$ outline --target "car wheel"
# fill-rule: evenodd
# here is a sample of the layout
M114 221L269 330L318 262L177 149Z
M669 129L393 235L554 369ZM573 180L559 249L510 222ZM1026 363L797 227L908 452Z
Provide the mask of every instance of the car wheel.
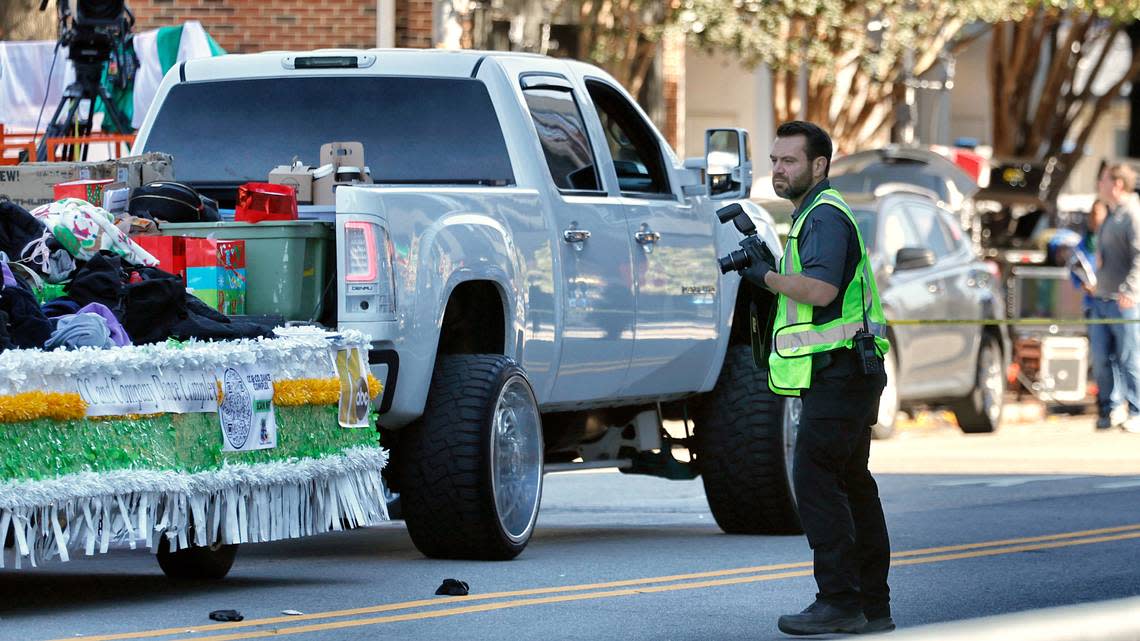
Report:
M891 437L894 433L900 406L898 382L897 360L895 354L896 346L892 344L890 348L884 356L884 367L886 374L886 384L880 398L878 415L876 423L872 427L872 439L886 439Z
M171 552L169 539L163 534L160 539L156 556L159 566L169 579L181 581L200 581L221 580L228 574L234 562L238 548L238 544L226 544L217 543L202 547L190 547Z
M542 487L543 445L541 419L533 391L522 369L510 358L499 355L461 355L443 357L436 367L423 417L403 430L399 444L400 503L409 534L417 548L428 557L492 560L508 560L521 553L531 538L538 513Z
M791 474L799 405L771 392L768 387L766 370L756 366L750 346L730 346L715 388L700 401L694 412L694 432L696 460L701 473L710 509L717 523L727 534L793 534L802 532L796 509Z
M969 395L953 404L951 408L963 433L991 433L997 429L1002 417L1004 401L1004 377L1002 365L1003 356L1000 344L996 338L988 334L983 336L982 343L978 357L975 387Z

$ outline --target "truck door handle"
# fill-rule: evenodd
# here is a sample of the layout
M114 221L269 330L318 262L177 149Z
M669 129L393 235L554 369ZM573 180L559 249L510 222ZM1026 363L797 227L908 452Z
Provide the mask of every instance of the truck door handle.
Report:
M660 233L650 230L647 225L643 225L641 230L635 233L634 237L637 242L642 245L648 245L653 244L659 241L661 237Z
M563 237L565 242L573 244L576 243L583 243L590 238L591 232L583 229L579 229L573 226L563 231Z

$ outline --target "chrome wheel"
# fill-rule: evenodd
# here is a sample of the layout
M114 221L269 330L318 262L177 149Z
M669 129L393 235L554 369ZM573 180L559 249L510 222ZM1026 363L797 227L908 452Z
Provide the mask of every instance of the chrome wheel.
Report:
M1003 411L1004 391L1003 353L1001 343L993 336L988 334L982 336L982 343L978 353L975 386L968 396L950 403L962 432L969 433L992 433L999 427Z
M513 542L525 541L530 535L536 520L541 492L543 453L541 420L531 388L522 376L514 376L503 385L496 401L492 416L491 460L492 470L492 490L499 521L505 535Z
M979 382L981 388L983 411L991 422L995 425L999 423L1003 408L1004 394L1004 378L1002 367L1001 351L994 342L987 342L984 349L979 353Z

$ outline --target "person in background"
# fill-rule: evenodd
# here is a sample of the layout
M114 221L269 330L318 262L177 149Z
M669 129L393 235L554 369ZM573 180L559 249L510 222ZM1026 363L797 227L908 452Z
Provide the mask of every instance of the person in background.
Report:
M1094 335L1092 350L1102 358L1117 359L1121 376L1114 381L1111 367L1099 368L1097 385L1110 400L1116 382L1122 384L1122 397L1127 404L1130 416L1121 426L1128 432L1140 433L1140 321L1140 239L1140 203L1135 192L1136 172L1126 164L1111 164L1103 170L1098 181L1098 196L1107 205L1108 213L1096 239L1097 284L1093 294L1090 318L1123 321L1100 325L1090 325L1090 339Z
M1118 357L1108 348L1111 336L1107 325L1088 325L1087 329L1093 377L1097 384L1097 411L1096 430L1103 430L1122 425L1128 416L1127 406L1123 404L1123 374ZM1098 194L1086 218L1086 229L1075 248L1085 260L1085 265L1092 267L1095 276L1098 233L1108 215L1109 206ZM1072 278L1074 285L1083 290L1082 308L1084 319L1092 318L1095 288L1073 274ZM1107 169L1107 163L1102 160L1098 172L1098 181Z

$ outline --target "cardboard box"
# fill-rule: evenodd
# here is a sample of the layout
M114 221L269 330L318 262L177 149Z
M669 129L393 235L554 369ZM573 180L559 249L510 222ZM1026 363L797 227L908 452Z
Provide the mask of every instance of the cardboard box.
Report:
M359 142L332 142L321 145L320 154L320 164L331 164L337 167L358 167L363 168L365 165L363 144Z
M95 180L110 179L132 188L157 180L174 180L173 159L168 153L149 152L140 156L127 157L116 160L81 162L24 163L16 165L0 167L0 196L5 196L23 208L30 210L37 206L56 200L53 185L74 180Z
M112 179L93 179L91 180L76 180L59 183L53 186L53 195L55 200L67 198L76 198L102 207L104 199L104 188L112 183Z
M334 194L335 186L335 175L336 167L332 164L325 164L313 170L313 186L312 188L314 205L326 205L330 206L335 205L335 198Z
M148 152L141 155L121 158L115 161L115 181L133 189L155 181L170 181L175 180L173 161L173 156L160 152Z
M185 282L186 278L186 256L185 239L177 236L139 235L130 238L153 256L159 260L159 268L169 273L177 275Z
M313 205L335 205L335 187L344 184L372 184L369 170L365 163L363 144L359 142L332 142L321 146L320 157L321 166L314 170ZM344 179L345 174L354 176L354 179Z
M110 161L103 162L75 162L29 163L0 167L0 195L7 197L21 207L30 210L42 204L55 201L54 188L56 184L75 180L114 179L114 164Z
M311 204L313 200L313 167L295 162L291 165L282 165L275 168L269 173L268 183L288 185L294 187L298 204Z

